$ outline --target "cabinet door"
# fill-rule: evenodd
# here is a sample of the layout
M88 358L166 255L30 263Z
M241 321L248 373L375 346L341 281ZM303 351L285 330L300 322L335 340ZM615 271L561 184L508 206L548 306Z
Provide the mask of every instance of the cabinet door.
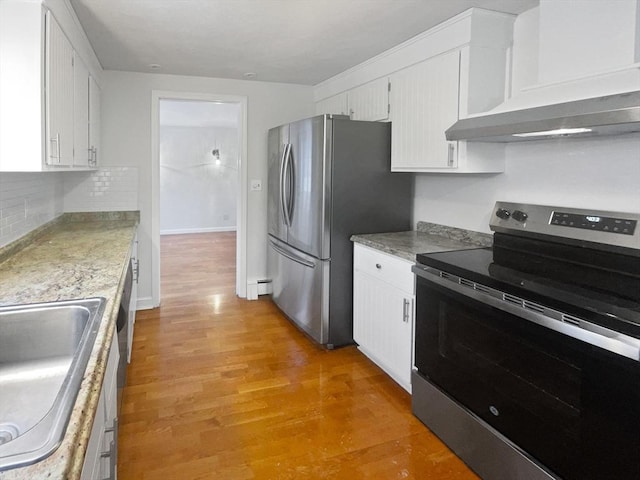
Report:
M354 314L353 318L354 328L354 338L363 352L377 364L407 391L411 392L412 338L413 313L414 297L393 286L362 272L354 271Z
M338 114L345 115L348 113L347 94L345 93L341 93L330 97L316 102L316 112L318 115L327 114Z
M386 76L355 88L348 92L348 101L350 117L354 120L364 120L373 121L386 120L389 115L389 82Z
M457 168L457 142L446 142L445 130L458 120L460 56L457 50L433 58L397 72L390 77L391 88L390 95L390 118L392 122L392 150L391 171L426 171L430 169Z
M51 13L47 11L46 18L47 33L46 44L46 76L45 81L47 112L47 139L47 163L51 165L73 165L74 131L74 74L73 61L74 51L69 41Z
M113 479L117 478L116 462L117 442L117 429L114 422L117 414L117 373L119 354L118 350L117 333L114 332L110 347L103 384L93 422L91 434L88 444L80 480L102 480L106 478Z
M93 425L86 452L81 476L81 480L101 480L106 477L103 477L101 457L103 445L105 418L105 402L104 395L101 393L93 422Z
M117 332L114 332L107 364L103 385L102 396L104 399L104 433L102 443L101 468L101 479L107 478L112 479L117 478L117 436L118 432L117 421L117 374L119 363L119 350Z
M89 71L80 57L74 53L74 162L74 166L89 166Z
M128 311L129 311L128 320L128 335L127 362L130 363L131 359L132 346L134 334L135 321L137 306L137 292L139 276L138 238L136 233L132 246L132 251L131 260L133 264L133 280L131 289L131 293Z
M101 101L101 90L94 78L90 75L89 80L89 132L90 166L97 166L99 160L99 156L101 152L100 147L100 142L101 138L100 133Z

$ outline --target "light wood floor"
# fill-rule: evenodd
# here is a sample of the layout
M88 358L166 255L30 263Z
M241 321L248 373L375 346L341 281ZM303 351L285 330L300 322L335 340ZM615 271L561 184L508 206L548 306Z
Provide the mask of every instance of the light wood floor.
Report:
M179 479L474 479L478 478L410 413L410 396L352 346L327 352L316 347L281 315L267 296L255 301L240 300L234 295L235 269L235 233L162 236L162 308L138 312L132 356L121 414L118 459L120 480Z

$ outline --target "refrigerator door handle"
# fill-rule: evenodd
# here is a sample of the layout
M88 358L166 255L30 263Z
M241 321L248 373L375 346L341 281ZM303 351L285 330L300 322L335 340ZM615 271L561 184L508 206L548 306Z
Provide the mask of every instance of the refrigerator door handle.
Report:
M306 260L305 259L285 250L279 246L271 240L269 240L271 247L277 252L287 258L295 262L307 267L311 268L315 268L315 264Z
M290 226L290 220L285 205L285 176L287 160L291 144L288 143L284 144L284 148L280 164L280 173L279 177L280 189L280 208L287 227Z
M294 172L295 165L293 159L293 145L289 143L289 148L286 163L285 172L286 178L286 182L284 182L288 184L288 197L286 202L286 206L288 222L290 228L293 215L294 204L295 194L295 170Z

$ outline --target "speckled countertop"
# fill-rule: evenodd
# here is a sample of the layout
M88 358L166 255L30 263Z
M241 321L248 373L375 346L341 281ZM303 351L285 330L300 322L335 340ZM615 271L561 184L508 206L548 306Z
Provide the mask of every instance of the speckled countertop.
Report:
M456 250L491 246L493 238L490 234L425 222L418 222L417 229L412 231L356 235L351 236L352 241L410 261L416 262L416 254Z
M0 472L0 480L49 479L79 479L103 380L111 340L114 333L123 282L139 217L139 212L110 212L106 213L93 213L65 214L14 243L0 249L0 305L96 297L105 297L107 301L103 318L62 443L52 455L33 465Z

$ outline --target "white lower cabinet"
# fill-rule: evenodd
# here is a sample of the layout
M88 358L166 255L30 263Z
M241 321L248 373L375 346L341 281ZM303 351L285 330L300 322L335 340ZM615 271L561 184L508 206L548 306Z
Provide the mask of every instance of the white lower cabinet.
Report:
M86 453L81 476L81 480L102 480L106 479L113 480L117 479L117 374L119 355L117 333L114 332L109 353L105 376Z
M411 394L411 372L413 360L413 333L415 302L414 276L411 270L412 262L381 252L359 244L354 244L354 275L353 310L354 339L362 352L381 368L406 390Z
M134 333L137 304L139 273L138 238L137 232L132 243L131 260L133 271L133 276L130 295L130 299L128 307L128 332L127 337L128 341L127 346L127 363L131 363L131 356Z

